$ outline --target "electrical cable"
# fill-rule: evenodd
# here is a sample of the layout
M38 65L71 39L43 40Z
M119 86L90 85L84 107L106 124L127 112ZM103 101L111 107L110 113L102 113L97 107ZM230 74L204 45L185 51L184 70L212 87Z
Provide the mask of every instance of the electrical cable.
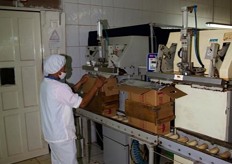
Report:
M151 39L154 39L155 44L154 42L155 47L154 48L154 52L158 52L158 47L157 38L155 34L155 30L153 26L153 38Z
M199 53L199 48L198 50L199 45L198 44L197 29L197 18L196 14L197 10L196 12L197 8L197 7L195 4L194 9L195 22L194 37L194 44L196 57L198 61L198 63L202 66L200 67L204 68L204 65L201 60Z
M130 154L132 158L133 163L138 164L148 164L147 160L144 160L146 159L142 157L142 152L139 147L139 142L136 140L132 140L130 152Z
M105 32L105 36L107 43L106 47L107 46L108 48L109 44L109 37L107 32L106 29L103 29L104 34Z

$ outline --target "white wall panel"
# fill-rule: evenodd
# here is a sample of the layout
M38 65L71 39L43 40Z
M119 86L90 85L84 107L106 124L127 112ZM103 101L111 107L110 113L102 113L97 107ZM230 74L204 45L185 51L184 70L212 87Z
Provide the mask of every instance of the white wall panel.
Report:
M152 0L143 0L142 3L142 10L149 11L153 10L152 9Z
M124 8L124 0L114 0L114 7L117 8Z
M5 145L3 144L6 144L5 137L4 132L3 134L4 128L4 122L2 118L0 117L1 118L0 121L0 159L2 159L4 155L2 154L7 152L4 151ZM1 111L1 105L0 107L0 113ZM1 99L1 95L0 97Z
M73 46L71 47L75 46L79 46L80 42L79 30L79 26L75 25L67 25L66 28L66 36L67 40L66 45L69 46Z
M2 149L0 149L0 156L0 160L3 156L2 153ZM0 148L2 147L1 141L2 142L0 138Z
M97 5L102 6L103 0L91 0L91 5Z
M79 0L79 3L84 4L91 4L91 0Z
M87 61L85 56L87 51L86 47L80 47L80 56L81 64L85 63L84 64L87 62ZM81 67L80 65L79 67Z
M198 22L202 22L198 20L201 20L199 19L203 17L204 18L212 19L212 14L213 10L212 6L208 6L208 5L203 4L201 5L197 8L197 10ZM200 18L198 17L201 16Z
M167 0L162 0L161 3L162 5L163 3L162 10L165 12L176 14L180 14L181 5L180 7L179 3L179 0L171 0L173 1ZM193 6L195 3L192 3Z
M199 0L194 0L197 2L195 3L201 5L202 4L210 6L211 5L212 7L213 4L213 0ZM215 2L214 3L216 3L217 0L214 0ZM222 1L217 1L220 2Z
M128 26L132 25L136 25L140 24L142 16L142 11L140 10L131 10L133 9L129 10L126 11L127 15L128 16L124 17L125 25Z
M7 145L7 152L9 156L10 156L22 153L23 151L23 142L21 130L21 119L20 115L16 114L18 115L14 114L16 115L9 115L4 118L5 129L6 135L7 141L6 139Z
M196 1L194 0L179 0L180 2L179 1L180 8L186 6L191 6L196 4ZM172 0L168 0L168 1L165 2L167 3L171 1ZM163 0L159 0L161 1Z
M230 22L230 16L229 18L230 12L230 8L222 7L216 7L214 10L214 14L215 18L213 19L218 20L222 20L218 22L222 23L225 22L223 23ZM226 15L228 16L225 16Z
M131 0L124 0L123 4L122 2L123 8L130 9L138 9L142 6L140 5L139 7L139 2L142 2L139 0L133 0L133 3L131 3Z
M114 5L114 0L103 0L103 6L109 6L113 7Z
M229 5L231 2L231 0L214 0L215 7L216 6L225 7L229 8L231 6Z
M91 18L91 25L96 26L97 25L97 21L101 19L102 19L103 15L102 6L91 6L91 14L90 12Z
M74 3L78 3L80 1L78 0L63 0L61 1L65 3L66 2Z
M107 20L110 27L111 28L115 27L114 26L114 8L112 7L103 7L102 15L102 19L106 19ZM95 23L96 25L96 22Z
M125 23L124 18L127 17L127 13L125 12L128 10L120 8L115 8L114 11L114 21L115 21L114 25L117 27L121 27L125 25Z
M66 12L64 13L66 13L65 16L66 20L66 24L78 24L79 16L78 8L78 4L74 3L64 3L63 7Z
M80 67L82 63L81 62L80 55L81 57L79 49L80 51L80 48L78 47L68 47L67 50L67 55L71 57L72 59L72 61L71 66L74 67Z
M86 26L79 26L80 34L80 46L87 46L88 44L88 37L87 37L89 32L91 28L92 27Z
M80 4L79 7L79 24L82 25L90 25L91 21L91 14L90 16L91 10L91 6L89 5L84 5Z
M66 45L65 22L65 13L49 11L43 11L41 12L42 32L42 43L43 57L45 58L50 55L55 53L58 54L65 54L66 52Z

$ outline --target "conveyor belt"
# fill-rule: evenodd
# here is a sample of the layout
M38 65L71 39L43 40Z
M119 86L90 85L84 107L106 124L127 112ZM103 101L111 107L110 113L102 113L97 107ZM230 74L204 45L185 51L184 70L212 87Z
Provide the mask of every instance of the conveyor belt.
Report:
M182 156L188 159L192 159L200 163L219 164L225 164L232 163L232 158L230 157L224 158L226 157L222 157L223 152L228 152L232 155L232 144L227 142L216 139L205 135L179 128L176 128L174 133L173 134L174 137L170 137L170 134L169 134L165 136L160 136L158 137L159 143L159 147L172 152L175 154ZM217 148L219 150L216 154L216 151L213 153L209 151L214 149ZM208 146L203 148L198 145L203 145L203 144ZM180 138L186 138L188 139L184 141L182 140L181 142ZM175 139L173 138L176 137Z
M150 144L156 146L158 146L163 149L167 150L173 153L181 156L187 159L190 159L199 163L219 164L228 164L232 163L232 157L222 158L221 155L224 152L228 152L232 155L232 144L230 143L219 140L197 133L183 129L179 128L174 129L173 135L177 135L177 138L169 137L172 135L158 135L147 132L132 126L127 123L111 118L96 114L83 109L78 108L75 114L89 119L124 133L132 137ZM196 146L202 144L205 143L208 145L208 149L200 149ZM219 148L220 151L216 153L210 153L209 150L215 147ZM182 137L187 137L189 142L178 141ZM191 141L196 141L198 145L191 145L188 143Z
M130 126L127 124L104 116L96 114L92 112L90 112L86 110L78 108L75 114L78 115L88 118L98 123L102 124L119 131L134 137L140 140L145 141L151 144L157 145L158 141L158 136L156 135L151 134L147 132L145 132L137 128Z

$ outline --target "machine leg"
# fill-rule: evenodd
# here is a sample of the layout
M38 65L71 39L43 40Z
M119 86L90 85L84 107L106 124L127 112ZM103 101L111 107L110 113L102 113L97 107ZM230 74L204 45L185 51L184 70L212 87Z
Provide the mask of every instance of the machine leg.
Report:
M83 123L83 132L84 144L84 148L83 153L84 151L84 156L87 157L88 162L90 162L91 152L91 121L89 119L83 118L82 117Z
M76 117L75 118L76 134L77 138L76 142L77 150L77 158L78 160L82 158L83 156L83 134L81 129L82 129L81 117L79 116L78 116Z
M151 164L154 164L154 146L152 145L147 145L149 152L149 162L147 163ZM155 164L156 164L156 163L155 162Z
M87 132L88 135L87 144L88 150L87 148L88 154L88 162L90 162L91 154L91 121L89 120L87 120L87 127L88 125L87 129L88 133Z
M155 152L158 152L156 153L155 154L154 164L159 164L160 162L160 155L158 155L161 154L161 147L160 149L157 145L154 149ZM157 153L158 153L158 154L157 154Z

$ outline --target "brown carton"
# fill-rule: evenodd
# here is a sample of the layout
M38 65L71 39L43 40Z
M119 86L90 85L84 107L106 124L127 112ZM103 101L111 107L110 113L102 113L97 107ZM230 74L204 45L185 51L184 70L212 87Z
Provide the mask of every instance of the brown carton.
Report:
M102 115L112 116L116 115L116 113L119 107L119 97L118 95L106 96L102 93L99 93L99 94L95 96L85 108L85 109L98 114L104 114Z
M117 79L113 77L108 78L106 79L106 83L104 84L100 90L100 92L102 92L106 95L104 96L109 96L119 94L119 92L117 84ZM82 90L85 94L86 93L91 89L94 84L96 80L96 77L89 77L88 81L82 86Z
M108 116L112 116L116 115L116 113L119 107L119 91L117 86L117 82L116 78L111 78L113 77L106 79L106 83L103 86L93 98L90 102L85 108L85 109L95 113L104 115ZM90 77L86 83L82 86L82 91L85 93L87 93L93 86L96 80L96 78L94 77Z
M154 133L161 134L167 134L170 130L170 121L175 119L174 108L173 100L183 96L187 94L177 89L172 86L168 86L164 88L157 90L150 88L147 84L147 87L144 87L132 85L123 84L119 86L119 90L128 92L128 100L125 101L125 110L126 116L130 118L129 120L130 124L134 126Z
M166 87L160 90L155 90L151 88L145 88L136 86L132 86L124 84L123 84L119 86L119 90L126 91L128 94L128 99L132 101L139 102L149 105L157 106L165 103L170 102L171 99L175 99L183 96L186 95L185 93L171 86Z
M153 123L157 124L164 121L161 120L165 120L170 121L173 119L174 119L174 113L173 106L174 106L173 102L169 102L158 106L154 106L148 105L142 103L129 100L126 100L125 103L126 106L125 111L126 115L132 117L136 118ZM169 118L171 119L169 120L166 119Z
M133 126L138 128L152 133L165 135L166 134L170 133L170 122L165 122L158 124L156 124L149 122L136 118L132 117L128 117L129 122L128 123Z

